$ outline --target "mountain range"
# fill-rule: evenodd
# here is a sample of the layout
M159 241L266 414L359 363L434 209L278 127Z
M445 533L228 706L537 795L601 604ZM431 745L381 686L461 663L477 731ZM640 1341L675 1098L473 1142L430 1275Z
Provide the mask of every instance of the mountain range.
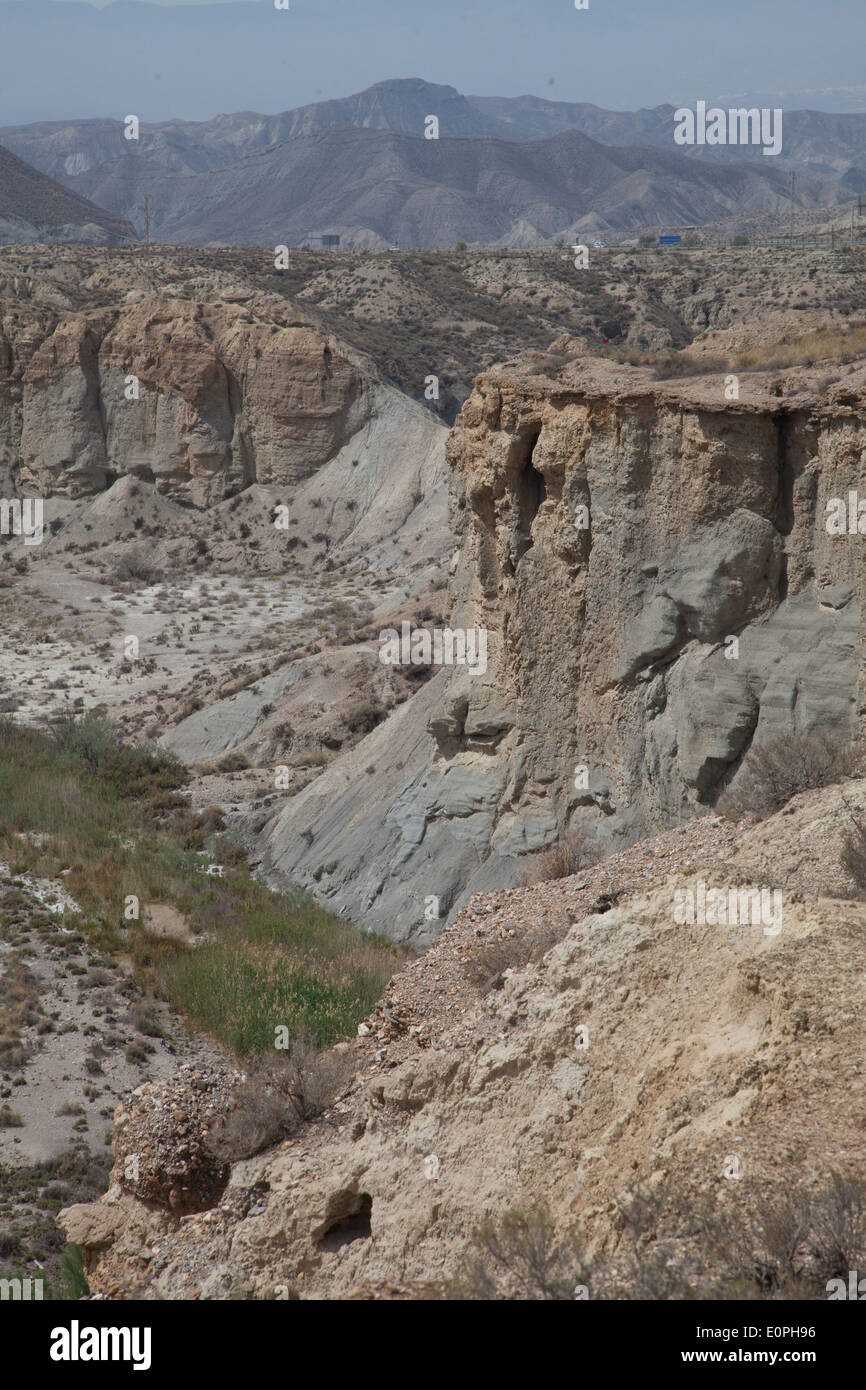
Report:
M58 240L103 244L135 239L135 228L123 218L98 206L79 193L48 177L0 145L0 244L48 240L54 235Z
M166 168L189 173L222 167L250 153L297 136L335 127L353 127L421 135L428 115L436 114L442 136L492 136L528 142L574 129L605 144L646 146L674 150L675 107L669 104L633 111L609 110L591 103L559 101L528 95L513 98L465 96L451 86L410 78L383 81L351 96L305 105L270 116L251 111L222 114L205 121L172 120L142 125L138 152ZM116 157L121 130L116 119L69 120L0 127L0 141L44 172L75 177ZM866 161L866 112L839 113L811 110L784 110L784 147L778 165L816 176L840 174ZM752 147L695 147L681 152L713 162L761 158L761 151Z
M795 111L784 115L782 155L767 160L758 146L675 146L673 105L627 113L534 97L466 97L452 87L402 78L383 82L353 96L300 107L272 116L243 111L202 122L171 121L141 126L137 139L126 139L123 120L48 122L0 129L0 142L37 169L142 230L144 197L151 201L151 234L159 240L184 244L291 244L327 233L341 234L343 245L361 250L396 243L405 247L449 247L461 240L480 245L521 246L561 236L623 232L660 224L697 224L759 211L779 214L790 209L793 172L795 206L806 209L836 205L866 191L866 115ZM439 121L439 139L424 138L429 116Z

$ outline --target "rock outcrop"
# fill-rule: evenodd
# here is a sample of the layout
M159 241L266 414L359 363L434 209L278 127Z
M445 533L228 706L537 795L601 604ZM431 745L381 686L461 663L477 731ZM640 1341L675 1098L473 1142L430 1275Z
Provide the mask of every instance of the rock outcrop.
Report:
M448 430L436 417L383 379L369 359L333 335L315 316L273 290L262 290L217 259L188 265L175 255L76 256L60 248L48 266L18 253L0 267L0 479L3 495L38 495L70 503L100 498L123 481L136 482L185 509L213 509L244 492L261 503L261 519L270 524L276 504L288 506L293 562L310 565L316 542L326 541L331 561L361 558L378 572L439 563L447 547L444 445ZM99 523L95 535L109 545L113 534ZM93 531L96 515L83 518L79 529ZM244 521L227 520L226 537Z
M101 491L119 475L129 473L155 484L161 493L203 507L253 482L296 484L329 459L368 421L370 381L308 323L293 322L291 313L279 323L253 323L242 305L224 304L213 310L203 303L161 298L94 313L72 314L59 319L43 314L23 352L14 332L3 337L11 427L8 448L19 447L21 485L42 495L60 493L75 496Z
M528 889L479 895L424 957L402 970L352 1046L356 1080L325 1117L282 1145L235 1166L225 1190L206 1210L179 1220L166 1199L144 1201L123 1169L129 1143L125 1123L120 1128L111 1190L100 1203L72 1208L62 1215L70 1239L83 1245L92 1287L124 1297L204 1299L369 1296L396 1283L425 1298L464 1272L479 1223L543 1201L560 1234L578 1225L591 1250L617 1255L628 1245L618 1207L627 1191L671 1191L705 1212L713 1200L741 1223L760 1196L862 1171L862 1135L866 1112L861 1042L864 904L844 898L851 885L837 867L843 814L839 787L798 798L775 818L748 830L708 817L644 842L578 876ZM677 918L677 893L695 892L703 878L724 892L747 885L781 891L778 932L746 918L716 926ZM181 1135L190 1109L174 1083L133 1104L136 1144L148 1153L171 1138L172 1115ZM551 946L532 963L520 967L520 937L544 922ZM478 988L483 953L500 960L499 988ZM865 802L863 781L841 789L855 809Z
M735 777L749 751L785 734L816 734L845 743L858 732L864 566L858 535L828 533L826 504L858 487L866 442L862 370L825 394L804 392L805 378L743 377L738 401L725 400L725 377L657 385L634 372L584 360L565 369L557 383L537 382L515 366L481 380L449 442L461 560L455 580L455 622L487 626L492 656L487 675L464 685L467 701L459 741L470 757L490 701L510 709L512 724L490 739L506 749L516 794L500 811L490 848L507 855L526 824L554 815L557 834L570 827L606 842L672 823L707 808ZM441 755L453 752L455 732L445 723L434 727ZM529 834L536 845L552 837L543 830Z
M860 734L864 573L861 534L831 533L827 504L864 486L866 371L860 363L819 390L807 370L740 375L737 400L725 375L658 382L647 372L583 356L564 338L546 355L530 354L480 376L448 442L456 550L452 566L452 627L488 631L487 674L451 667L361 746L351 767L338 762L300 795L268 831L262 864L274 880L298 878L358 921L424 947L470 893L515 880L522 857L575 830L606 850L708 810L748 764L749 754L784 736L817 736L844 745ZM371 800L359 771L366 761L387 769ZM425 917L428 896L438 897L439 919Z

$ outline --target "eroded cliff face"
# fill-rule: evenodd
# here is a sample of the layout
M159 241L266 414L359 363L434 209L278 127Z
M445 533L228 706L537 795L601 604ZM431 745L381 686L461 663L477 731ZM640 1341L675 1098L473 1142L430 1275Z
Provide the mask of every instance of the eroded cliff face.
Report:
M783 736L814 735L844 745L860 733L865 536L827 531L827 502L866 488L866 368L849 363L818 391L814 370L740 375L738 399L726 399L724 375L659 382L647 372L580 355L579 345L563 339L554 355L528 354L480 377L450 437L453 627L488 631L488 670L483 676L452 666L359 747L353 765L336 764L295 800L268 832L263 866L276 882L299 878L349 917L423 948L472 893L516 881L524 857L575 829L608 850L706 811L740 774L751 751ZM362 768L378 769L373 796ZM429 918L429 896L437 898L439 918Z
M0 498L33 494L52 499L52 518L78 518L78 544L110 546L119 532L102 514L84 515L108 493L122 514L130 495L154 495L160 518L154 544L163 563L172 535L195 529L185 511L199 509L218 515L225 547L252 534L230 505L241 491L264 518L258 560L274 548L270 514L277 503L289 506L291 533L278 532L285 560L302 569L361 562L380 578L391 572L410 587L424 587L423 570L439 566L448 549L445 423L386 379L364 352L333 333L315 309L297 304L283 292L287 287L260 252L245 258L153 248L151 254L96 252L60 247L48 254L17 248L0 254Z
M334 455L369 420L371 380L325 332L273 306L232 303L230 296L220 304L154 297L117 307L59 316L43 308L5 313L0 331L0 430L5 464L14 466L25 491L77 497L104 489L125 473L153 482L161 493L202 508L252 483L291 485L302 481Z
M740 399L725 400L725 377L659 384L642 372L584 358L568 363L556 381L528 374L526 359L480 378L449 441L454 523L459 540L454 623L487 627L490 662L487 676L452 686L444 716L432 722L440 756L456 762L482 751L508 767L508 786L497 808L490 849L503 856L544 843L570 826L603 841L663 828L712 805L753 749L788 733L848 742L859 730L864 537L828 533L826 503L863 485L866 431L862 367L819 396L800 375L740 377ZM508 724L486 718L491 705L508 717Z

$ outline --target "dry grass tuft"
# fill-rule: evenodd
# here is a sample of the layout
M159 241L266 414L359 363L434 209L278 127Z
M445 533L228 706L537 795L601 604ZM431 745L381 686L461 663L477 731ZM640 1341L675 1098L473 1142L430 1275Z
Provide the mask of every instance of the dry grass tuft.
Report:
M736 821L748 818L764 820L776 813L796 794L837 783L855 774L860 753L852 743L838 746L831 740L820 737L796 737L782 736L748 753L736 782L719 797L716 808L719 814Z
M554 845L532 857L522 880L522 886L530 886L547 881L560 879L577 874L597 863L600 851L577 832L572 832Z

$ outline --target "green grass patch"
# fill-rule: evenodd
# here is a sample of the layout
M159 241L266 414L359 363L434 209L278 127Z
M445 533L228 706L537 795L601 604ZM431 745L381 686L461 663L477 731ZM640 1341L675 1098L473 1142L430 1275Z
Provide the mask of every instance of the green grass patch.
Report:
M306 1033L320 1049L355 1033L358 1021L369 1013L382 991L382 976L349 969L342 978L322 962L315 972L298 964L293 950L277 946L258 946L237 938L207 946L163 962L156 972L161 991L240 1056L261 1055L274 1048L277 1026L287 1026L292 1034Z
M90 714L43 734L0 719L0 855L15 872L60 879L84 912L72 920L90 944L105 952L132 956L138 980L242 1058L274 1047L275 1027L286 1026L291 1036L307 1035L322 1047L353 1035L406 955L391 943L353 929L305 896L282 896L252 877L238 849L210 830L214 821L197 815L177 792L189 776L180 762L156 748L123 745L109 723ZM141 904L168 903L184 914L192 936L205 939L202 945L151 935L140 922L125 919L125 905L133 895ZM223 878L201 874L208 854L225 865Z

